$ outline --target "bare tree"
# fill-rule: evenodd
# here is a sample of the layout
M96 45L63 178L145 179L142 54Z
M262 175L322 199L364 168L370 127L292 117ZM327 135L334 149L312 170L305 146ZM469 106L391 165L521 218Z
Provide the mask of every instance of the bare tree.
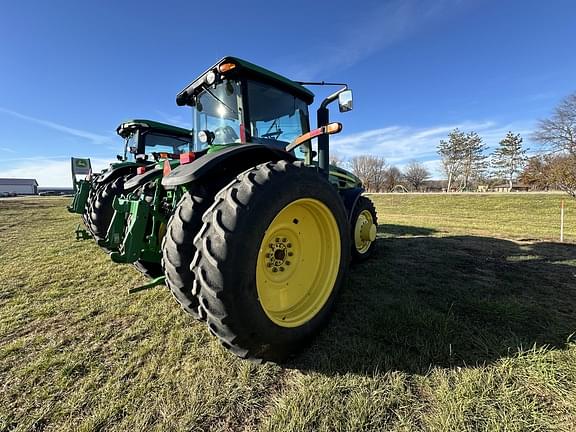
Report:
M574 198L576 198L576 156L569 154L558 154L554 155L549 155L545 156L546 164L546 168L545 172L547 181L555 186L559 189L567 193Z
M388 192L392 191L397 186L402 184L403 174L400 169L394 166L390 166L384 173L383 183L384 189Z
M520 181L534 190L546 190L551 186L547 174L547 163L544 156L538 155L529 158L519 177Z
M342 168L346 163L346 161L344 157L343 157L339 154L335 152L331 152L330 155L330 164Z
M541 143L549 146L554 154L543 156L543 174L547 181L576 198L576 93L573 93L564 99L555 109L553 115L548 119L540 120L537 131L534 133L533 138Z
M500 141L499 146L495 151L492 157L492 165L494 166L496 174L504 178L508 181L510 191L512 190L514 176L520 172L526 163L526 150L522 146L523 139L521 138L520 134L513 134L512 132L508 132L505 138Z
M548 119L540 120L537 131L533 134L533 138L540 143L549 145L554 152L565 152L576 157L576 92L567 97L556 107L552 116Z
M412 161L406 168L404 172L404 178L413 190L419 190L422 185L424 181L430 178L430 172L426 169L422 163L416 161Z
M360 178L364 186L368 191L377 192L383 190L386 168L386 163L384 158L370 155L361 155L352 158L350 161L351 170L356 176Z

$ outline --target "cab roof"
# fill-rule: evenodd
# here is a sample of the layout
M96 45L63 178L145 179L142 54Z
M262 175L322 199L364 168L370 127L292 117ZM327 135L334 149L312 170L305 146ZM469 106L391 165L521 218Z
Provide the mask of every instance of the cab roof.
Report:
M310 105L314 99L314 94L310 90L298 83L276 73L239 58L228 56L220 60L182 90L176 97L176 102L179 106L192 104L192 96L200 91L201 87L205 84L205 76L211 71L217 72L219 65L226 63L232 63L236 66L229 71L224 73L226 77L242 77L251 78L261 82L264 82L279 88L303 100L306 104Z
M117 134L124 138L128 137L132 133L137 130L149 130L162 133L168 135L183 137L189 137L193 131L187 129L155 121L143 119L132 119L122 122L116 129Z

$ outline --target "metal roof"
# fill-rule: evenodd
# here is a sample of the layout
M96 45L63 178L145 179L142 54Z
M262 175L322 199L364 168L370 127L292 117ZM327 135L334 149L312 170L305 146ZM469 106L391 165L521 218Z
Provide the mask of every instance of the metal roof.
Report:
M160 122L143 119L130 119L132 120L127 120L119 125L116 131L122 137L126 137L136 129L149 129L153 131L164 133L170 135L174 135L184 137L189 137L191 133L191 130Z
M36 179L28 179L8 178L0 178L0 185L34 185L38 186Z
M225 75L229 77L240 75L255 79L260 81L267 82L275 86L279 87L300 98L308 105L312 104L314 99L314 93L302 85L283 76L244 60L230 56L226 56L185 87L176 97L176 103L180 106L190 104L191 97L201 89L205 84L205 77L208 72L213 71L221 64L229 62L233 63L237 66Z

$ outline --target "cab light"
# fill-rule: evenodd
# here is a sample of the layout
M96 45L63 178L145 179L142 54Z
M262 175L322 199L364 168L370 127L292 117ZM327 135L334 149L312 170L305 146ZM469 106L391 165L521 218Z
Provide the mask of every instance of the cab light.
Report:
M184 165L190 163L195 160L195 156L196 157L194 152L184 152L186 153L182 153L179 155L180 165Z
M146 167L142 166L137 168L137 175L140 175L145 173L146 171Z
M205 81L208 85L212 85L216 80L216 75L214 71L210 71L206 74Z
M232 63L224 63L218 66L219 73L225 73L235 68L236 66L236 64Z

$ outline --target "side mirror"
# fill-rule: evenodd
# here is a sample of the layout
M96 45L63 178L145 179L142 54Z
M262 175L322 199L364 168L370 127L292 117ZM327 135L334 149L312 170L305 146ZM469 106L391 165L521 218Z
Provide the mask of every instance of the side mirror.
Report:
M120 161L124 161L124 157L121 155L116 155L117 160Z
M342 92L338 95L339 111L342 112L347 112L352 110L353 108L353 101L352 90L349 89Z

